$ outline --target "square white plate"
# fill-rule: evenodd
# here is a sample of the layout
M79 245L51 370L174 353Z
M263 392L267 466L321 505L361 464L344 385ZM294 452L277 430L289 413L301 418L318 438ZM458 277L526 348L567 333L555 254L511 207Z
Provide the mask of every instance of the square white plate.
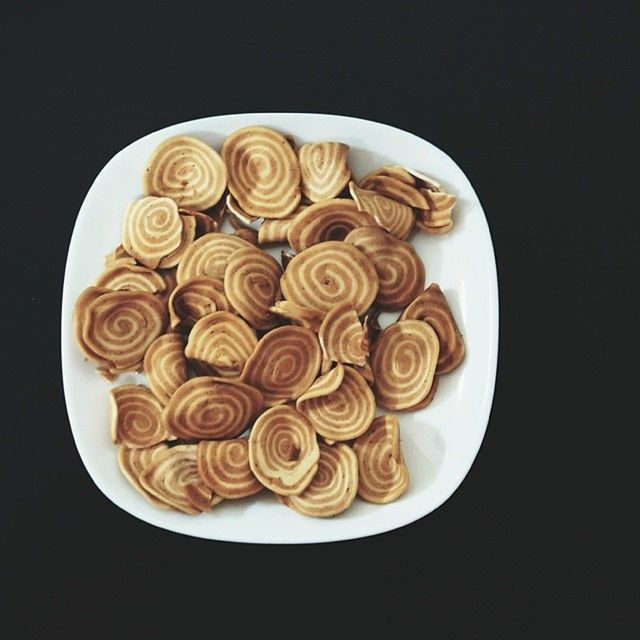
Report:
M480 203L467 177L451 158L430 143L410 133L379 123L336 115L292 113L253 113L209 117L171 126L141 138L115 155L98 174L79 211L69 247L62 301L62 371L69 421L80 456L95 484L113 503L144 521L175 532L217 540L259 543L316 543L369 536L403 526L430 513L451 496L467 474L477 454L487 426L495 383L498 343L498 291L494 253L487 222ZM403 452L411 479L410 489L395 502L382 506L367 503L358 498L346 512L327 520L303 516L278 503L268 492L239 501L224 501L210 512L195 517L153 507L131 487L118 469L115 446L110 439L108 390L111 385L100 376L91 362L85 362L72 337L73 304L83 289L92 284L103 269L103 257L120 242L121 224L126 205L142 195L142 172L153 149L167 137L183 133L200 138L219 150L226 135L238 128L253 124L265 125L294 136L297 142L335 140L350 144L349 163L357 179L383 163L410 166L437 179L447 191L458 196L452 231L442 236L413 233L411 240L426 265L427 282L436 281L444 290L466 342L466 358L457 369L443 377L432 405L415 413L399 414ZM114 384L143 381L142 375L122 375Z

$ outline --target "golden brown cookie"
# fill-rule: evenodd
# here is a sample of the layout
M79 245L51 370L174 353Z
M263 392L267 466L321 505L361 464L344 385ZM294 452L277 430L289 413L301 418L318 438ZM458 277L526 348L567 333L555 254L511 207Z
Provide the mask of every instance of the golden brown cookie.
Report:
M440 347L436 373L441 374L449 372L459 365L464 358L465 352L465 344L450 307L443 292L437 283L431 283L404 311L400 317L401 320L414 319L425 321L433 327L439 339Z
M112 439L115 444L123 444L130 448L146 448L172 438L161 423L162 405L149 388L141 385L128 384L112 388L110 392L110 426Z
M166 430L177 438L194 440L235 438L247 428L259 413L263 405L262 395L257 389L241 383L213 377L203 376L190 379L176 390L164 408L162 414L162 422Z
M297 398L309 388L315 379L321 365L321 351L317 337L311 330L304 327L289 325L275 328L264 335L247 361L242 376L242 381L262 391L266 405L271 406Z
M263 486L254 475L249 465L249 446L248 439L238 438L224 441L201 441L198 445L197 455L199 472L203 482L217 494L226 499L238 499L255 494L262 490Z
M284 218L291 214L300 203L300 171L297 158L290 144L282 135L270 128L258 126L249 126L236 131L227 137L222 147L222 156L228 170L228 182L229 190L243 211L255 217L272 218Z
M303 144L297 151L300 167L302 184L301 186L303 195L311 201L316 202L336 197L343 191L351 176L351 172L348 166L348 155L349 149L348 145L338 142L316 142Z
M184 354L185 342L184 338L178 333L168 333L159 337L151 343L145 354L143 363L145 376L151 390L162 405L165 405L176 390L187 381L188 377L187 361Z
M399 425L397 418L391 415L384 415L375 419L368 430L354 442L353 449L357 457L359 474L358 493L362 498L370 502L382 504L394 501L406 491L409 485L409 474L402 455L400 442Z
M122 244L127 253L144 265L152 269L157 268L162 260L177 249L182 242L183 226L176 203L169 198L163 198L151 196L132 202L125 213L122 232Z
M357 494L358 486L358 463L356 455L350 446L340 443L333 446L319 443L320 454L318 462L318 470L305 490L298 495L278 496L279 500L287 506L302 514L315 517L331 517L343 512L351 505Z
M188 136L176 136L163 141L153 152L144 171L143 186L145 194L169 197L182 207L191 208L202 211L214 206L220 199L225 191L227 180L226 168L219 154L210 146L198 139Z
M179 264L187 249L196 238L196 233L197 221L195 217L186 215L180 215L182 226L181 242L176 249L161 259L157 268L166 269L175 267Z
M216 311L198 320L190 332L185 350L185 355L197 372L204 375L215 375L227 378L234 378L240 376L248 359L256 349L258 342L255 332L246 322L237 316L227 311Z
M396 238L379 227L362 227L353 231L346 237L345 242L352 244L368 257L374 266L379 280L379 289L375 302L378 308L386 310L394 310L403 308L412 301L424 287L425 277L425 270L423 262L411 244Z
M140 483L145 490L174 509L193 515L210 510L212 506L220 502L222 498L216 495L202 481L198 473L197 458L197 444L183 444L162 450L153 456L146 469L139 478Z
M368 257L350 243L337 241L327 241L312 246L296 255L288 265L281 279L281 289L285 298L299 306L314 309L324 314L340 303L349 302L355 309L359 316L365 313L378 294L379 283L376 269Z
M222 233L209 233L195 240L186 250L178 266L177 275L178 284L189 279L200 276L205 276L215 278L223 278L226 266L231 254L241 248L252 247L246 240L235 236Z
M411 207L398 201L375 192L359 188L354 182L349 182L349 190L360 211L366 211L372 216L377 224L394 236L402 240L406 239L414 226L415 216Z
M94 286L107 288L113 290L130 290L145 291L149 293L156 293L166 291L166 283L160 274L153 270L140 265L134 265L116 260L115 262L111 262L98 278Z
M428 323L418 320L400 320L388 326L381 334L375 345L370 361L375 381L374 387L376 400L379 406L392 411L405 409L421 402L429 392L433 382L439 351L439 341L436 333Z
M224 288L226 297L236 312L246 320L254 329L267 330L272 328L280 323L280 319L270 311L270 307L274 305L281 297L280 286L280 279L282 272L280 265L271 255L257 248L243 248L235 252L230 256L224 276Z
M283 300L275 303L275 305L270 307L270 311L298 325L309 328L317 333L323 320L324 314L314 309L310 309L302 307L288 300Z
M205 316L216 311L230 311L231 307L224 293L223 281L217 278L211 278L207 276L198 276L184 281L175 287L168 300L168 306L171 328L176 330L187 331L199 320Z
M377 224L369 213L359 210L357 205L352 199L335 198L310 205L295 217L288 229L287 236L289 243L295 252L300 252L316 244L330 240L343 240L350 231L358 227Z
M393 199L410 207L421 209L426 209L430 206L424 195L415 187L394 177L386 175L373 175L362 180L359 184L360 188L376 192L382 195Z
M249 437L249 457L251 469L261 483L275 493L282 495L299 495L310 483L318 468L319 448L314 429L304 416L288 405L271 407L256 420Z
M299 398L296 404L298 411L306 416L317 432L324 437L333 441L346 441L357 437L366 431L375 415L376 402L372 390L360 374L350 367L344 367L343 379L337 388L324 395L319 395L317 390L312 387L307 393ZM329 389L331 385L320 379L322 389ZM334 370L324 375L330 378Z
M318 330L318 336L324 356L333 361L364 366L369 352L364 328L359 319L355 309L348 302L336 306L327 313Z
M169 505L146 490L142 485L140 481L140 477L147 469L153 457L162 451L168 449L165 443L142 449L136 448L130 448L123 445L118 448L118 464L123 474L134 488L150 502L154 506L163 509L170 509Z

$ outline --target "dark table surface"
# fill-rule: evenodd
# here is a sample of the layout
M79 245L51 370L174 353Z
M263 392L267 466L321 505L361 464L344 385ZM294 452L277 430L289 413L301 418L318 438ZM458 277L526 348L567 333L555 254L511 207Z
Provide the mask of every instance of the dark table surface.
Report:
M639 372L633 358L638 316L638 226L629 136L634 120L630 104L638 69L632 63L632 3L538 3L510 4L410 3L348 3L348 7L310 9L291 2L272 2L258 8L246 3L211 4L207 13L180 4L151 9L37 7L26 3L4 4L1 13L3 222L5 372L2 465L4 496L2 543L5 621L19 623L17 637L119 637L152 637L164 631L218 635L225 620L244 632L255 622L262 632L340 631L343 625L437 638L536 638L596 631L624 638L638 621L637 484L631 439L639 425L624 409L634 405ZM59 361L59 310L66 249L80 204L98 171L115 152L146 133L176 122L209 115L254 111L305 111L346 114L384 122L415 133L447 151L465 171L483 203L495 245L501 300L500 356L494 403L485 441L467 479L449 500L431 515L396 531L361 540L310 546L260 546L197 540L154 528L117 509L94 487L77 454L66 417Z

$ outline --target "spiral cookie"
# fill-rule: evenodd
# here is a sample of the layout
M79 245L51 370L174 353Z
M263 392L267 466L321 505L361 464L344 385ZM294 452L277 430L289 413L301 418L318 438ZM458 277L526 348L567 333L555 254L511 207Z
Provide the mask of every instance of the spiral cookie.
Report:
M167 431L178 438L198 440L207 439L227 439L236 437L246 429L262 408L263 400L261 393L256 389L244 384L213 377L202 376L188 380L176 390L162 412L162 421Z
M214 278L222 278L228 261L232 253L242 248L253 246L241 238L223 233L209 233L197 239L189 246L178 265L177 276L178 283L182 283L187 280L199 276L206 276Z
M335 367L324 372L321 371L321 374L309 388L296 401L297 408L306 401L311 399L325 396L337 390L343 382L344 378L345 367L338 361Z
M289 243L296 252L300 252L313 245L329 240L343 240L350 231L358 227L376 224L374 219L367 212L359 211L354 200L337 198L316 203L307 207L295 217L288 230L287 237Z
M396 238L379 227L362 227L351 232L345 240L356 247L369 258L375 267L379 281L379 289L376 299L376 304L380 309L389 310L399 309L409 304L424 287L425 275L424 264L411 244Z
M167 449L166 444L160 444L154 446L142 449L130 448L126 446L120 446L118 450L118 464L123 474L134 488L150 502L153 506L164 509L168 509L169 505L157 498L143 487L140 481L140 477L148 468L154 455Z
M400 443L399 426L397 418L391 415L384 415L375 419L368 430L354 442L353 448L358 460L359 479L358 484L358 494L364 499L370 502L382 504L394 501L406 491L409 485L409 474L402 455Z
M320 452L314 429L305 417L293 408L286 405L273 407L265 412L256 420L249 437L249 458L251 470L263 485L280 495L298 495L308 486L317 470Z
M375 175L364 179L359 183L360 188L373 191L393 199L408 206L423 209L429 208L429 204L425 197L417 188L406 183L396 178L384 175Z
M203 374L212 374L227 378L238 377L242 372L248 359L255 350L258 343L255 331L243 320L237 316L227 311L216 311L198 320L191 330L185 350L185 355L197 371Z
M176 249L166 256L162 258L157 267L164 269L176 267L179 263L184 255L187 249L196 238L196 233L197 221L194 216L180 215L182 226L182 233L180 243Z
M376 344L370 360L375 380L375 394L378 405L392 411L405 409L417 404L425 398L432 385L439 353L439 341L436 333L428 323L418 320L400 320L389 326L382 332Z
M197 458L197 444L183 444L162 450L153 456L146 470L139 478L142 487L158 499L175 509L188 514L196 515L211 508L223 499L215 494L202 481L198 473Z
M269 128L257 126L250 126L236 131L227 137L222 147L222 156L228 170L228 185L231 193L243 211L255 217L272 218L284 218L293 212L300 201L300 170L297 158L289 142L280 134Z
M321 517L327 517L334 516L344 511L351 505L357 494L358 486L358 461L356 455L350 446L340 443L332 446L323 443L319 444L320 454L318 462L318 470L305 490L300 495L278 496L281 502L298 512L308 516Z
M145 448L159 443L170 438L170 434L165 430L161 422L162 405L149 388L139 385L127 384L110 389L111 416L110 423L112 440L117 444L123 444L131 448Z
M247 439L238 438L224 441L201 441L198 445L197 457L200 476L204 482L208 486L218 495L227 499L238 499L255 494L262 490L263 486L254 475L249 464L249 444Z
M350 304L346 303L337 306L330 310L325 317L318 331L318 336L324 356L334 361L363 366L368 355L368 348L366 348L365 332L354 308Z
M145 194L169 197L181 206L202 211L214 206L220 199L225 191L227 180L226 168L219 154L211 147L198 139L188 136L175 136L164 141L152 153L144 173L143 184Z
M107 288L113 290L130 290L145 291L151 293L156 293L166 291L166 283L160 274L144 266L134 265L118 261L111 263L96 280L95 286Z
M436 374L443 374L449 372L459 365L465 354L465 344L450 307L443 292L437 283L432 283L405 309L400 318L401 320L410 319L422 320L430 324L438 336L440 347L436 370Z
M413 177L415 181L415 185L419 188L425 188L434 191L441 191L442 187L435 179L419 171L405 166L404 171Z
M184 281L174 289L168 301L168 306L171 328L188 331L196 322L206 315L218 310L230 311L231 307L224 294L224 285L220 279L203 276L199 276Z
M138 291L110 291L98 295L86 308L80 320L82 336L80 344L86 348L85 354L92 354L91 358L102 364L107 363L113 369L124 370L141 363L145 353L150 344L163 332L166 325L166 316L163 302L150 293ZM89 297L96 294L90 293Z
M349 149L348 145L337 142L317 142L304 144L297 151L299 160L302 184L301 186L303 195L313 202L335 198L346 186L351 176L351 172L347 162Z
M316 310L325 313L338 304L348 302L355 308L358 315L362 315L369 307L378 293L379 282L375 267L368 257L348 242L329 241L317 244L301 252L292 259L281 278L281 289L285 298L300 306Z
M368 428L375 415L376 401L372 390L360 374L350 367L344 367L344 374L342 382L336 390L325 395L308 398L301 397L296 404L298 411L306 416L317 432L325 438L335 441L341 441L350 440L359 436ZM325 375L330 376L331 372Z
M392 235L403 240L407 238L414 225L415 217L412 209L407 205L372 191L359 188L354 182L349 182L349 190L360 211L366 211L373 217L378 225L385 229Z
M226 297L235 310L255 329L266 330L276 326L280 319L269 310L281 297L280 288L280 278L282 274L282 270L279 264L271 255L257 248L243 248L233 253L230 258L224 276L224 288Z
M140 263L152 269L156 268L164 257L175 251L182 241L183 226L176 203L169 198L147 197L131 203L124 216L122 235L122 244L125 250Z
M316 336L311 330L304 327L291 325L274 328L262 337L246 363L242 377L242 381L262 391L266 405L271 406L297 398L309 388L315 379L321 365L321 350Z
M162 405L166 404L176 390L188 380L187 362L184 353L184 339L180 334L170 333L161 336L152 342L145 354L143 363L145 375L151 390Z
M267 245L287 242L287 237L288 231L295 219L296 215L292 215L285 218L264 220L260 225L258 229L258 245ZM301 208L305 209L306 207Z
M377 176L385 176L390 177L411 186L417 186L416 178L409 172L409 170L401 166L395 165L384 165L367 174L360 182L366 184L373 178Z
M302 307L288 300L283 300L275 303L275 305L270 307L270 311L298 325L306 327L317 333L323 320L324 315L320 312L314 309L310 309Z
M452 212L457 200L455 196L447 194L441 191L433 191L429 189L421 189L420 191L424 194L430 205L429 209L417 211L416 224L420 230L432 234L442 234L447 232L453 227Z

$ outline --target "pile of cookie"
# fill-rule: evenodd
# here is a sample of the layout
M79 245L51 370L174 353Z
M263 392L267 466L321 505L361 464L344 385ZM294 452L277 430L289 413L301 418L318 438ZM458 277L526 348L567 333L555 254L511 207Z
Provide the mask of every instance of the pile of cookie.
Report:
M336 515L350 507L356 496L383 505L406 492L410 477L402 456L398 420L392 413L376 417L376 407L391 412L415 411L430 404L441 376L452 370L464 359L465 345L444 293L435 282L425 288L425 266L408 239L413 231L441 235L451 228L455 199L432 178L402 166L382 166L356 182L348 163L349 146L337 141L300 144L270 128L251 125L227 136L220 152L190 135L168 138L154 150L143 173L144 196L131 204L124 214L121 243L105 259L105 271L76 299L74 335L83 354L111 382L124 372L144 372L147 385L123 384L111 388L111 433L123 474L155 506L197 515L222 501L244 498L267 488L285 505L305 515L324 517ZM377 320L381 311L401 311L398 320L382 330ZM280 262L262 247L285 244Z

